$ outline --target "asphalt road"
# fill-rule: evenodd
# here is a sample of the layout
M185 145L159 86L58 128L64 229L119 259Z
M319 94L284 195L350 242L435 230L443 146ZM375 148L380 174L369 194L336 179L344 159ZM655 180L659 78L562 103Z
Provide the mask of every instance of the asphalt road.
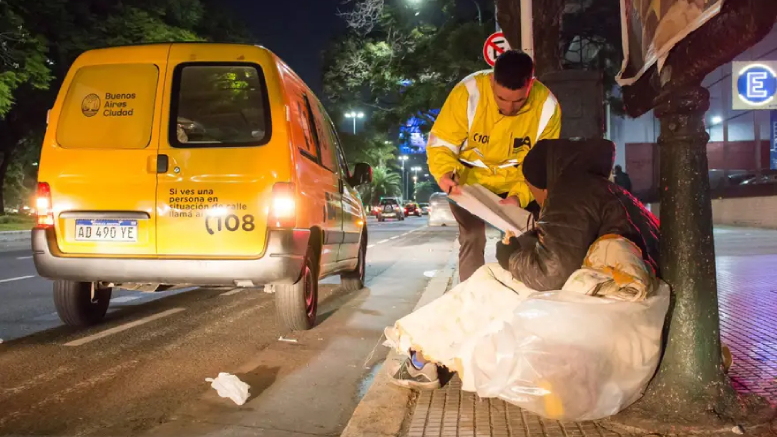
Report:
M6 248L0 255L0 359L0 435L116 436L215 435L289 436L296 435L340 435L384 355L382 329L412 310L431 275L451 260L455 228L426 228L426 217L394 222L369 221L367 288L350 294L339 288L339 278L324 279L320 288L319 325L304 333L287 333L276 323L273 296L256 289L189 289L153 294L125 291L115 292L105 323L84 331L61 326L51 300L51 282L36 276L29 249ZM234 373L251 386L249 401L242 407L218 396L204 379L220 372Z

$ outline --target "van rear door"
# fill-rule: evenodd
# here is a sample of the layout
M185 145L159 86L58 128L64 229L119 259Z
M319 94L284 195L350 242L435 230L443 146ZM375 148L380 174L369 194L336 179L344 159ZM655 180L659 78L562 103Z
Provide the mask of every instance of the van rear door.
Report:
M53 109L42 155L40 182L49 183L56 217L55 224L58 246L62 252L74 254L154 255L156 251L156 175L155 168L159 132L154 127L159 121L169 45L90 51L76 61L65 82L64 97Z
M173 44L169 54L167 81L171 86L165 94L166 108L170 108L163 125L159 151L157 245L159 256L182 257L217 257L256 258L264 253L267 230L267 218L276 182L290 182L291 156L285 130L286 117L274 62L269 52L254 46L196 44Z

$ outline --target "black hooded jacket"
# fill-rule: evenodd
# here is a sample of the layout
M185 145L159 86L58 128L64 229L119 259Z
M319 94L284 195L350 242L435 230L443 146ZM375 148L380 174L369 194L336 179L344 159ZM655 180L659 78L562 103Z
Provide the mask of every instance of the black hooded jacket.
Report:
M548 194L535 229L518 237L518 249L509 256L509 269L515 279L536 290L543 291L560 289L574 271L580 268L590 247L599 237L609 234L619 235L632 241L641 249L644 259L658 274L659 238L659 222L641 203L622 188L608 180L614 158L614 144L606 140L548 140L547 148L547 180Z

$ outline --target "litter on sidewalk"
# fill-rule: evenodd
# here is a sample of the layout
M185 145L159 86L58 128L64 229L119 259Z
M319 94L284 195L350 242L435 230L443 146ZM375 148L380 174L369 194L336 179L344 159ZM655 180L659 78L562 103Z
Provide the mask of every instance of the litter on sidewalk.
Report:
M242 405L248 400L250 386L242 381L237 376L224 372L220 372L217 378L206 378L206 382L211 382L211 387L217 390L218 395L223 398L228 398L235 402L238 405Z

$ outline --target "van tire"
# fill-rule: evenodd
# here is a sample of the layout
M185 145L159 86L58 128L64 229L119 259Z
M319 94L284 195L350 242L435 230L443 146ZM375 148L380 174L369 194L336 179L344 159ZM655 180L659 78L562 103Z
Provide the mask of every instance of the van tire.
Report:
M309 248L300 278L295 284L274 284L276 312L282 326L293 331L302 331L311 329L315 325L318 299L318 272L317 265Z
M55 307L60 318L66 326L81 327L87 327L98 323L103 320L109 306L113 288L100 288L95 284L95 295L93 301L91 294L92 283L63 280L55 280L53 287L53 294Z
M366 236L363 235L359 251L357 267L354 271L342 273L341 276L341 287L346 291L351 292L360 290L364 288L366 265Z

